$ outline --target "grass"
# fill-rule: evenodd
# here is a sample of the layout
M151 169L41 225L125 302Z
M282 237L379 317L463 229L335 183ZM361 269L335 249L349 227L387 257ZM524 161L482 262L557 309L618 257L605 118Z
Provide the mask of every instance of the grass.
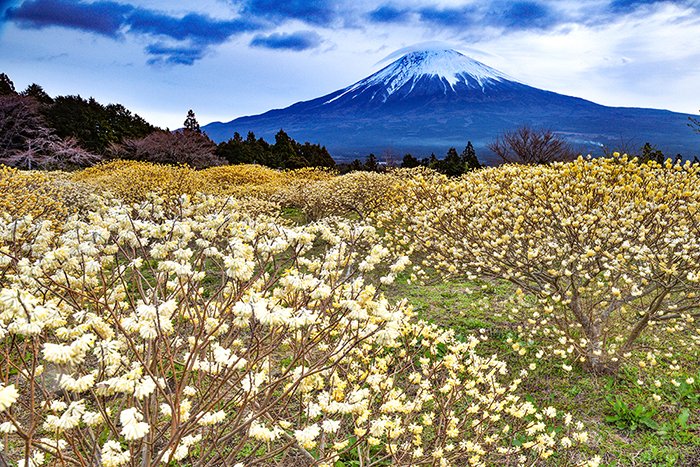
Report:
M455 330L458 335L465 336L475 333L486 333L491 338L481 350L486 353L495 352L508 363L511 373L516 374L527 367L529 375L520 387L521 394L543 408L550 405L558 410L572 413L574 419L582 421L591 435L590 449L582 454L589 456L599 455L604 466L672 466L687 467L700 466L700 379L700 367L692 355L677 352L673 357L681 365L680 387L676 387L668 380L662 381L662 388L655 387L651 378L636 365L625 365L617 375L595 376L576 366L569 372L563 369L560 362L543 357L540 361L530 352L523 357L513 350L509 339L517 339L517 324L506 312L515 289L507 283L474 281L456 279L432 285L419 285L400 278L386 293L391 299L406 298L413 306L418 317ZM664 336L670 347L681 348L672 344L682 336ZM690 386L682 380L690 375L697 382ZM529 369L530 362L538 362L534 370ZM653 398L654 394L661 395L661 400L657 402ZM668 366L671 362L659 362L659 366ZM558 465L555 459L550 465Z

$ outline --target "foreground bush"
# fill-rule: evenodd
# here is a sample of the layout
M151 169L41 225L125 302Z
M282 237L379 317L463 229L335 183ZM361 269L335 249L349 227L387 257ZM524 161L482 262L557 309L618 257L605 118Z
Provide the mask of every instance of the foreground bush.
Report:
M564 357L573 355L595 372L615 371L631 353L648 326L666 326L670 332L688 332L688 344L696 353L699 337L694 323L700 310L700 165L639 164L624 157L578 161L543 166L507 166L479 171L456 181L436 181L420 174L407 182L389 211L380 216L380 225L387 228L399 250L412 250L424 265L447 274L465 274L509 280L523 292L536 296L538 306L526 308L529 329L523 330L530 340L554 342L554 352Z
M154 195L131 206L113 200L81 217L72 217L57 231L30 219L6 219L0 225L0 340L0 432L5 434L2 461L21 461L26 465L217 465L333 465L337 460L356 461L363 465L519 465L559 456L562 462L579 462L566 456L567 447L587 441L587 434L569 416L549 407L541 411L517 395L520 378L509 375L504 362L476 354L482 339L457 340L453 333L413 320L405 302L389 303L378 290L406 266L408 258L390 255L371 226L332 219L291 229L267 214L253 215L232 199L178 197L176 210ZM16 231L27 241L17 248Z

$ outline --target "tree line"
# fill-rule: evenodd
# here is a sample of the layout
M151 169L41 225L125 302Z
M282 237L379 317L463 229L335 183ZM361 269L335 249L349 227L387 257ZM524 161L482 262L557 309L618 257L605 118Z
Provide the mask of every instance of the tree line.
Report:
M449 148L444 158L439 160L433 152L429 157L419 159L409 153L405 154L399 166L402 168L407 168L426 167L449 176L459 176L469 171L483 167L479 161L472 143L468 141L467 145L460 155L454 147ZM365 158L364 162L359 159L355 159L348 164L343 164L338 166L341 172L364 171L381 172L394 165L391 161L380 162L375 154L371 153Z
M0 73L0 163L24 169L70 169L90 166L102 161L116 158L170 164L187 164L196 168L230 164L255 163L281 169L293 169L312 166L335 167L335 162L325 147L307 142L299 144L282 130L276 134L274 143L269 143L250 132L245 140L237 133L229 141L216 144L202 131L193 111L189 110L182 130L172 131L152 125L120 104L103 105L93 98L85 99L78 95L51 97L39 84L32 84L19 93L10 78L5 73Z

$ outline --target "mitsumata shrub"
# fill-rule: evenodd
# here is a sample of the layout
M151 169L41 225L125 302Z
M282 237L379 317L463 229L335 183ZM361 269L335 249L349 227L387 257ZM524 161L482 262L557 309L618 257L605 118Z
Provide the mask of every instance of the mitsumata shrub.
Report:
M514 283L522 297L530 293L537 302L534 306L523 299L518 309L532 325L521 330L525 339L554 342L553 352L563 357L571 355L595 372L615 371L622 361L632 357L638 340L653 325L675 333L687 333L687 346L696 356L700 335L695 320L700 314L700 164L641 164L620 155L609 159L579 159L574 162L535 166L511 165L474 172L458 180L438 182L419 174L405 184L391 208L378 215L379 225L387 230L396 249L418 256L425 267L435 268L443 274L503 279ZM655 342L656 348L663 348L663 342ZM418 276L425 273L417 267Z
M223 465L288 465L292 462L330 466L343 459L356 458L364 465L524 465L553 457L567 458L567 451L589 439L582 425L552 406L540 410L517 393L520 382L496 356L484 357L477 352L485 336L459 340L454 333L415 319L407 302L389 303L380 290L408 265L408 258L386 249L376 229L367 223L332 218L298 227L287 226L275 216L247 211L247 206L226 198L181 195L166 206L156 195L132 205L109 199L86 215L71 215L58 230L22 218L0 223L0 238L4 242L17 228L36 232L10 257L0 244L0 262L6 269L0 280L0 430L4 435L4 456L23 465L98 465L111 466L172 464Z
M40 172L25 172L2 165L0 165L0 212L0 216L6 216L6 220L29 216L34 219L57 221L63 218L67 210L58 195L59 190L50 182L50 178L47 174Z

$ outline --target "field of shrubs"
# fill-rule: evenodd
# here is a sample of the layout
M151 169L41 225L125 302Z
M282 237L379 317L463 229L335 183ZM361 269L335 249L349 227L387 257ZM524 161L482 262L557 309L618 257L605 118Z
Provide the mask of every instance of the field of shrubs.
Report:
M0 167L0 466L318 466L337 467L406 466L573 466L700 465L700 164L644 162L617 156L543 165L503 165L449 178L424 168L340 175L321 169L277 171L252 164L201 169L116 160L75 172L26 172Z

